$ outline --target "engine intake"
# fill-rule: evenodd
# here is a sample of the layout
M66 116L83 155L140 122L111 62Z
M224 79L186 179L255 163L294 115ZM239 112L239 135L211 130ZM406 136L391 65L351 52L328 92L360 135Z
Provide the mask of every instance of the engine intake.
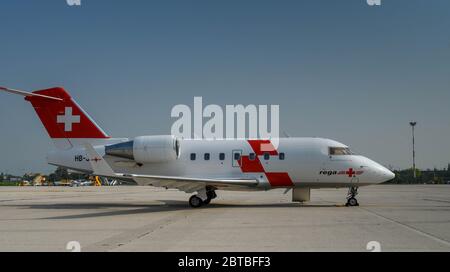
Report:
M142 136L134 138L134 140L105 147L105 153L112 156L124 158L133 160L139 163L161 163L176 160L180 154L180 144L178 139L174 136L164 136Z

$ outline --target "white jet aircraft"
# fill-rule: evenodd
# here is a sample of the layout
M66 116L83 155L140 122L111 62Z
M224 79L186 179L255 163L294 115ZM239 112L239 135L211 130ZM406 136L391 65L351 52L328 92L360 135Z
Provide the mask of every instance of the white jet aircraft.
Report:
M316 138L280 138L278 148L273 147L271 140L251 139L219 140L202 140L182 139L172 136L141 136L130 139L109 137L62 87L30 92L1 87L0 90L24 96L32 105L54 143L57 149L48 154L47 160L49 164L101 176L135 181L139 185L149 185L176 189L189 193L197 193L190 197L189 204L193 207L202 207L216 197L216 190L257 191L281 188L292 189L292 201L310 201L310 189L315 188L331 188L348 187L347 206L357 206L358 202L355 197L359 186L381 183L392 179L396 176L386 168L364 156L353 154L348 146L330 139Z

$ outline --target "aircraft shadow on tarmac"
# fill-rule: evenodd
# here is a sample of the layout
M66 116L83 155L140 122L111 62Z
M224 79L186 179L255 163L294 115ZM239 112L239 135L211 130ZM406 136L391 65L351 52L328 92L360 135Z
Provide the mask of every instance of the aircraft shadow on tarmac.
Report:
M80 203L58 204L39 204L17 205L9 205L15 207L40 210L86 210L93 209L98 210L104 209L106 210L94 213L86 213L75 215L60 216L41 218L36 218L40 220L44 219L49 220L59 220L76 219L126 215L139 214L185 210L193 211L206 209L229 208L300 208L323 207L337 207L340 205L335 205L325 204L319 205L295 203L260 203L235 204L225 203L212 203L207 206L197 209L191 208L186 201L168 200L161 200L150 203L140 204L118 203ZM111 209L121 209L119 210L109 210Z

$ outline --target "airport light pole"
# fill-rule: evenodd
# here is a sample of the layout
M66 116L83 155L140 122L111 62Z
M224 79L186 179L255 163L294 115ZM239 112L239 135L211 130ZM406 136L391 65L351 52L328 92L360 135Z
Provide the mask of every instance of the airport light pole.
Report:
M410 122L410 126L412 127L412 140L413 156L413 177L415 181L416 179L416 173L415 156L415 127L417 123L417 122L413 121L415 122Z

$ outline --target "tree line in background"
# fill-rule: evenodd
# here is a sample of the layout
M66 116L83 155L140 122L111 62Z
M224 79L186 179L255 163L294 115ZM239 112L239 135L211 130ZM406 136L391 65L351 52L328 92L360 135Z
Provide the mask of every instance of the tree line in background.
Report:
M416 178L414 179L413 173L413 169L397 170L393 172L397 175L394 179L386 183L389 184L450 184L450 163L448 167L449 168L440 170L436 169L430 170L432 169L422 170L416 169Z
M397 175L394 179L386 183L389 184L450 184L450 163L448 167L449 168L440 170L436 169L430 170L432 169L422 170L416 169L416 179L413 178L413 169L397 170L392 171ZM48 175L44 175L47 181L51 182L55 182L65 180L84 180L89 178L89 174L74 173L70 173L67 169L62 167L58 167L54 172ZM39 174L26 174L20 177L1 173L0 177L0 181L3 185L8 184L12 185L23 180L31 181Z

